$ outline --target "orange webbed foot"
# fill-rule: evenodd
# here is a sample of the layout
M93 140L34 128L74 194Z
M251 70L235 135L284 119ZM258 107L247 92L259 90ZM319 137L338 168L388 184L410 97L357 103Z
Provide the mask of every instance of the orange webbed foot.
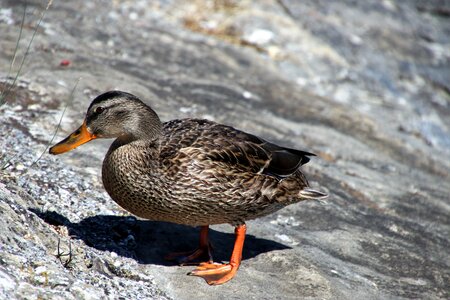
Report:
M200 263L197 268L189 273L187 274L189 275L201 277L210 285L217 285L225 283L232 279L235 275L241 262L243 246L246 232L246 224L242 224L235 227L235 241L233 251L229 263L227 264L214 263L212 259L211 248L208 238L208 226L202 226L200 233L200 243L199 248L191 252L172 253L164 257L168 260L174 260L183 265L188 264L197 259L203 256L208 256L208 261Z
M205 263L201 263L196 269L188 273L188 275L196 276L201 277L210 285L219 285L224 283L232 279L235 275L240 265L232 264Z
M233 251L229 263L227 264L211 263L213 262L202 263L194 270L187 274L189 275L201 277L206 280L209 285L219 285L227 282L232 279L235 275L240 265L242 257L242 252L245 238L246 230L246 225L242 224L235 228L235 241Z
M195 251L182 252L170 253L163 258L169 261L174 261L181 265L200 264L195 262L195 261L200 259L203 258L208 258L207 262L212 262L211 248L209 246L207 247L200 247L194 250Z
M176 261L179 265L199 264L193 261L206 257L211 264L213 260L211 252L212 248L209 242L208 237L208 226L202 226L200 233L200 243L198 248L193 251L173 253L168 254L164 258L170 261Z

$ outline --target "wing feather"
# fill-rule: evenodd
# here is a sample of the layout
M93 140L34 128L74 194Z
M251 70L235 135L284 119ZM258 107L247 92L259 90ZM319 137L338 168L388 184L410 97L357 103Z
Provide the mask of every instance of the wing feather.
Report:
M266 141L260 138L236 129L232 127L219 124L207 120L187 119L170 121L164 124L167 139L162 146L161 153L167 157L172 157L181 154L194 153L204 159L221 162L242 170L257 173L261 173L281 178L289 176L296 172L301 166L309 161L309 156L314 156L315 154L299 150L282 147Z

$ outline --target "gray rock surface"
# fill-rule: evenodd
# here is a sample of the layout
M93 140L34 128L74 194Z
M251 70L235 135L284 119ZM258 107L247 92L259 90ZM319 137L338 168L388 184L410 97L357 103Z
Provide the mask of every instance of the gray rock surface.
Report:
M293 0L265 1L147 1L54 1L39 28L16 87L0 110L0 159L10 165L0 173L0 299L220 299L449 299L450 287L450 29L448 1L297 1ZM225 285L210 288L201 279L184 275L193 267L178 267L161 259L167 252L190 249L197 244L198 229L135 219L117 206L103 190L100 175L101 162L110 141L95 141L57 158L46 154L32 165L48 145L64 109L68 105L56 141L80 125L91 98L108 89L123 89L144 98L164 120L185 117L202 117L235 126L281 144L319 154L304 168L313 185L326 187L331 197L325 201L297 203L269 216L249 222L243 263L235 279ZM24 3L28 3L18 62L25 51L46 1L2 1L0 7L0 89L5 89L9 67L19 33ZM227 224L211 228L216 260L227 260L233 244L233 228ZM81 77L72 101L69 94ZM61 66L61 60L70 60L69 66Z

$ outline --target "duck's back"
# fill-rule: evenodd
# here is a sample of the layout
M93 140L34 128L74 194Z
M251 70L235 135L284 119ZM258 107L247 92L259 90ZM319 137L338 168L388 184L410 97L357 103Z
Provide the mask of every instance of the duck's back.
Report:
M167 122L163 124L164 137L161 146L161 160L172 159L181 154L181 156L190 151L198 152L203 158L214 161L218 163L226 163L229 168L237 167L245 169L248 172L252 172L256 174L262 174L271 175L280 179L287 177L295 173L301 165L305 164L310 160L308 156L314 156L314 154L308 152L281 147L271 143L251 134L236 129L232 127L206 120L200 119L180 119Z

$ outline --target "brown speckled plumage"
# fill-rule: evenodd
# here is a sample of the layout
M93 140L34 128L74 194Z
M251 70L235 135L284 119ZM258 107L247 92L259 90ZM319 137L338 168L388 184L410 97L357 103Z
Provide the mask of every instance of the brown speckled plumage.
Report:
M285 206L302 200L323 198L325 194L309 188L307 181L300 169L301 165L307 163L312 153L281 147L250 134L208 120L184 119L161 123L155 112L136 97L124 92L112 91L99 96L91 103L82 127L50 150L51 153L58 154L74 148L91 139L102 137L108 138L116 137L104 159L102 171L102 177L105 188L113 200L129 212L146 219L196 226L206 226L214 224L229 223L239 227L249 220L271 213ZM194 274L205 278L211 284L218 283L205 275Z
M284 206L302 200L298 193L309 184L299 170L281 180L275 176L261 173L271 155L258 145L245 139L247 135L230 127L204 120L186 119L172 121L163 124L163 133L159 141L138 140L123 144L119 140L113 143L104 160L102 174L104 186L113 199L121 206L137 216L151 220L166 221L189 225L206 225L226 223L239 224L274 211ZM253 153L245 152L249 148Z

